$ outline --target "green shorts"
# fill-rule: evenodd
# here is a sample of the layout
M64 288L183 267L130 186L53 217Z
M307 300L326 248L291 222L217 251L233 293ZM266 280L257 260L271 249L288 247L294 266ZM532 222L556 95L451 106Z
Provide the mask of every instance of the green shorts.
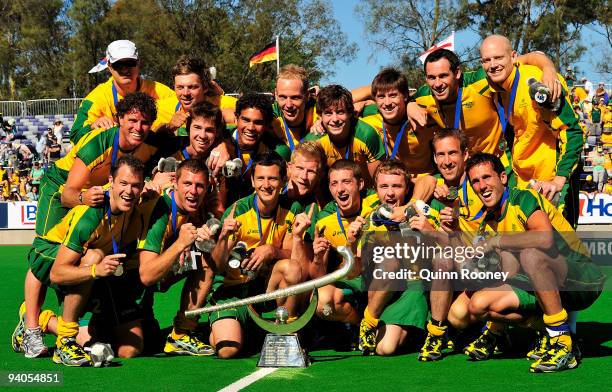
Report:
M139 270L136 268L125 271L121 277L112 276L96 280L93 287L88 303L87 308L92 313L91 324L105 328L113 328L143 318L143 311L138 302L143 295L145 288L140 279Z
M562 290L560 290L560 295L563 307L568 311L577 311L586 309L594 303L601 294L605 281L605 276L596 264L585 258L583 261L578 261L566 260L568 270L566 279ZM519 310L530 312L537 311L539 307L535 293L528 288L530 285L530 280L525 274L519 274L512 278L510 283L513 290L519 299Z
M231 302L248 297L253 289L253 282L249 282L242 284L231 286L224 285L224 276L215 276L211 290L211 291L207 298L206 306L212 306ZM211 326L218 320L228 318L238 320L242 327L244 328L249 318L249 317L246 305L241 307L231 308L209 314L209 323Z
M57 291L59 291L59 286L52 284L50 280L50 272L60 247L60 244L48 242L38 237L36 237L33 242L28 255L28 260L29 266L34 276L45 286L54 288Z
M344 297L345 301L350 302L356 303L362 301L367 293L365 286L365 281L362 275L351 279L341 279L333 283L334 286L342 290Z
M429 309L428 308L427 299L423 290L423 286L421 281L408 282L408 288L403 292L397 292L393 298L391 303L388 304L381 315L380 320L389 325L411 326L424 329L427 321Z
M61 193L58 186L45 177L44 176L41 182L39 194L40 194L37 205L35 231L38 236L43 236L63 219L63 217L67 215L70 209L62 206L61 203Z

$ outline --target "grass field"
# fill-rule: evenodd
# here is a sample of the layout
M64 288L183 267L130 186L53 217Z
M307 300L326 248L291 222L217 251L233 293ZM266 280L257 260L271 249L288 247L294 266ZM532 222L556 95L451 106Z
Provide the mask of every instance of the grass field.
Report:
M594 391L609 390L612 371L612 292L606 291L591 308L579 314L578 332L585 357L578 369L557 374L529 374L528 369L529 363L518 351L507 357L476 363L468 362L462 354L452 355L437 363L418 363L414 352L388 358L378 357L361 357L359 353L324 350L310 352L315 362L307 369L281 369L248 386L247 390L259 391L282 390L316 391L347 390L355 391L390 390L475 390L518 391L525 390L580 391L587 388ZM233 360L222 360L211 357L202 358L157 356L118 361L118 366L106 368L69 368L54 364L50 358L31 360L13 352L10 346L10 337L16 323L18 307L23 297L23 279L27 267L26 256L29 247L6 247L0 247L4 283L0 300L0 335L4 344L0 344L0 373L5 379L0 381L0 390L6 387L7 372L39 372L56 371L62 373L63 385L58 387L47 386L30 389L86 391L119 390L141 391L219 390L256 371L257 355ZM156 297L156 312L162 328L168 327L176 310L179 291L174 287L170 292ZM55 296L50 291L47 302L48 307L57 308ZM526 341L525 332L517 329L512 334L520 341ZM46 342L51 345L54 339L49 335Z

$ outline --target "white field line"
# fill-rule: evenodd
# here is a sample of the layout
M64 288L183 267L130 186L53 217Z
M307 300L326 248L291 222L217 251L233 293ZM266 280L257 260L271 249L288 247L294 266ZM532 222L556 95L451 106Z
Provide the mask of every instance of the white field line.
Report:
M220 390L219 392L234 392L239 391L245 388L251 384L274 372L280 368L262 368L244 377L229 385Z

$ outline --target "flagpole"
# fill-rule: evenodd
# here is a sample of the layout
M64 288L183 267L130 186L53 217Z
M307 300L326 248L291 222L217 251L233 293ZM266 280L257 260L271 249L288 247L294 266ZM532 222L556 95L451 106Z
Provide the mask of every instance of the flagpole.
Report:
M276 38L276 45L277 57L276 61L277 67L277 77L280 72L280 54L279 39L279 35L277 35Z

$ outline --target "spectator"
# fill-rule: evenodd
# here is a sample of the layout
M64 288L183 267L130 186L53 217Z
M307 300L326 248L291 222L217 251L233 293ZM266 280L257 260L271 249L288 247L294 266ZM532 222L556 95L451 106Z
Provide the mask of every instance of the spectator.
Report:
M0 188L2 196L2 200L8 200L10 192L10 184L8 174L6 171L2 174L2 179L0 182Z
M601 145L598 145L596 149L595 149L589 153L589 161L593 168L593 172L592 177L593 181L596 185L597 191L602 192L603 188L605 182L606 172L604 165L605 163L605 159L602 153Z
M612 176L610 176L607 178L607 182L604 189L604 193L608 195L612 195Z
M44 169L43 169L38 161L37 161L33 163L33 167L30 173L30 180L32 185L39 185L41 179L44 174Z
M599 100L603 99L603 102L604 106L608 104L609 100L609 96L605 88L605 84L603 81L599 82L598 87L595 92L595 98Z
M61 146L55 137L55 135L51 134L48 138L46 154L47 161L50 162L54 162L61 157Z
M612 147L608 147L607 150L604 154L605 161L604 166L606 170L608 178L612 178Z
M603 129L605 133L607 129L608 131L606 132L612 132L612 104L609 103L604 112L602 117Z
M612 148L612 127L606 127L604 132L601 135L600 141L603 146L604 149L608 148Z
M54 122L53 133L60 144L62 144L61 143L63 139L63 129L64 125L62 121L58 119Z
M585 181L582 185L581 191L588 194L592 196L593 195L597 192L597 187L594 181L593 182L593 177L592 175L588 175Z
M566 69L566 73L564 77L567 83L568 87L573 87L576 81L576 77L572 66L568 66Z
M591 101L594 95L594 91L593 84L585 77L584 76L581 80L584 86L584 90L585 90L587 94L587 98L585 98L589 101Z
M28 192L26 196L28 201L38 201L38 190L39 186L34 184L31 187L30 191Z
M40 134L36 143L36 151L40 160L44 158L46 149L47 143L47 139L45 134Z
M603 112L607 109L600 103L596 96L593 100L593 105L592 109L590 113L590 120L591 126L590 131L590 135L600 136L602 132L602 127L601 125Z
M22 201L22 198L19 192L19 186L17 185L11 185L9 198L7 199L10 201Z

